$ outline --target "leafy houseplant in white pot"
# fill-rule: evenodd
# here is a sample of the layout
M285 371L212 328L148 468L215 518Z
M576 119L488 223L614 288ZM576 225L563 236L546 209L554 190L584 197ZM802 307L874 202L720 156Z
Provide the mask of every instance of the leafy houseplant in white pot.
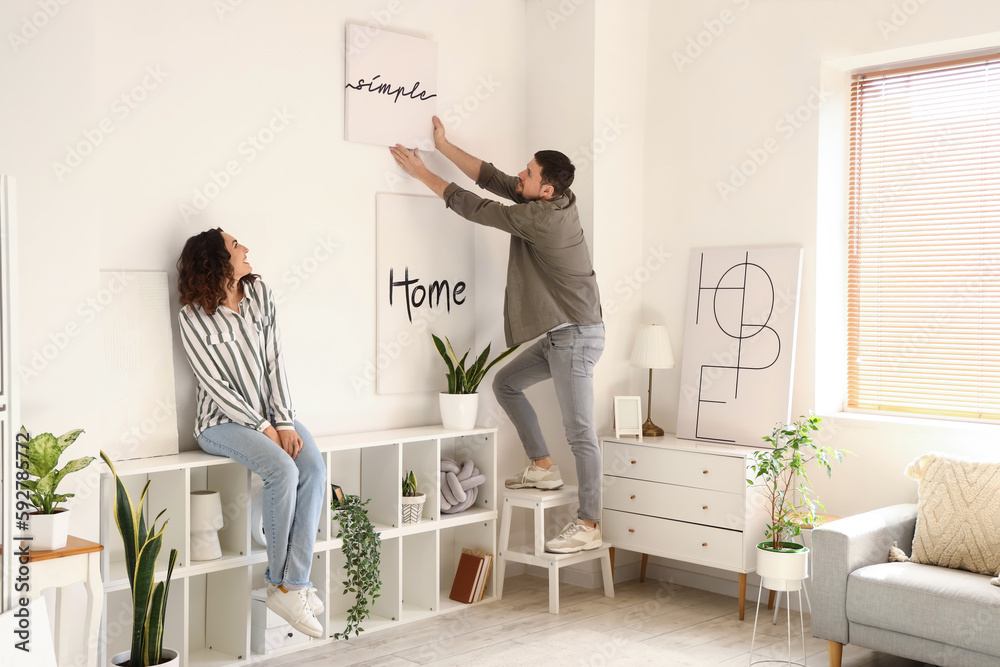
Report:
M763 586L773 591L799 590L802 580L808 576L808 548L790 540L801 534L803 524L815 525L819 520L815 511L825 509L807 485L809 480L806 464L813 461L830 476L832 459L841 462L844 455L852 452L819 445L812 440L812 433L820 430L820 417L810 414L792 423L775 426L770 435L762 438L773 447L756 451L752 457L750 468L754 477L746 479L749 485L760 483L769 510L769 521L765 526L765 540L757 545L757 573L763 578Z
M422 511L426 498L424 493L418 493L415 473L411 470L402 478L402 524L414 524L420 522Z
M447 365L448 392L439 394L442 423L445 428L456 430L466 430L474 428L478 409L478 387L487 373L494 365L511 355L520 345L515 345L502 352L492 362L487 362L490 350L490 343L467 370L465 366L470 350L459 359L455 353L447 336L444 341L432 334L435 346Z
M138 506L134 505L130 496L107 455L102 450L101 457L114 475L116 486L114 508L115 520L122 538L125 561L132 596L133 618L131 649L113 656L110 660L112 667L151 667L156 665L174 667L179 665L178 651L162 648L170 580L178 553L176 549L171 549L165 579L155 583L156 560L161 550L167 519L158 530L155 524L166 510L161 511L147 527L144 512L144 506L150 481L147 481L141 493Z
M30 514L30 531L33 538L31 548L38 551L59 549L66 546L71 511L58 506L75 495L71 493L57 494L57 487L68 474L84 469L93 461L95 457L83 457L69 461L61 470L56 468L61 454L83 433L83 429L72 430L57 438L52 433L43 433L32 438L23 426L16 436L18 448L24 450L26 455L28 479L20 483L28 493L29 501L36 511Z

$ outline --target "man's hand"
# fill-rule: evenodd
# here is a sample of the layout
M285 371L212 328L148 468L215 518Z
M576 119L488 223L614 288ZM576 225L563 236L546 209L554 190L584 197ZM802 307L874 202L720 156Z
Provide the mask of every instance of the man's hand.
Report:
M440 197L444 198L444 191L448 187L448 183L433 173L425 166L416 149L412 151L398 143L389 149L397 164L409 175L418 179Z
M281 446L294 460L297 456L303 447L303 442L301 438L295 430L277 430Z
M400 144L396 144L394 147L390 147L390 151L398 165L409 175L417 178L421 180L420 173L428 170L422 160L418 155L418 151L416 148L411 151Z
M436 149L442 152L448 143L444 126L441 120L436 116L432 116L433 130L433 135Z

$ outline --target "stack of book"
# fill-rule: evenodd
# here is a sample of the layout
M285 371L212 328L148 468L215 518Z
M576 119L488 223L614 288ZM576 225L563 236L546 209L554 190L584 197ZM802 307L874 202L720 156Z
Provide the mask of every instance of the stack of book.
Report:
M463 548L450 595L451 599L464 603L470 603L482 600L492 563L493 555L487 552L465 548Z

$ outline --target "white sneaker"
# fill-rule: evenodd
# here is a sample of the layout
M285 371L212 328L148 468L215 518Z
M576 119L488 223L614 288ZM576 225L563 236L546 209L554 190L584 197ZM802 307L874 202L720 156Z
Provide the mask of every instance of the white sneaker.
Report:
M587 526L582 519L576 519L573 523L567 524L559 536L547 542L545 546L546 551L565 554L600 548L603 544L600 527L596 526L592 528Z
M323 638L323 629L311 608L308 600L309 592L306 588L286 591L282 588L269 585L266 606L288 622L295 629L314 638Z
M564 485L558 466L554 464L548 469L540 468L532 461L526 468L514 477L505 480L505 486L510 489L533 488L548 490L558 489Z
M317 593L317 589L311 586L306 589L308 592L308 601L311 609L316 616L321 615L325 610L325 606Z

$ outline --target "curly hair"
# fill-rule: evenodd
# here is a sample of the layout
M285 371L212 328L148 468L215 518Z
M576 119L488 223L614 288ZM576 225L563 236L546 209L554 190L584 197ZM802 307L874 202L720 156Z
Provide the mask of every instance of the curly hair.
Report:
M209 315L214 314L221 302L226 298L227 290L234 282L234 271L230 262L231 254L227 248L220 228L215 228L190 237L186 242L177 263L180 301L182 306L200 307ZM260 277L252 273L240 278L240 285L252 283Z

